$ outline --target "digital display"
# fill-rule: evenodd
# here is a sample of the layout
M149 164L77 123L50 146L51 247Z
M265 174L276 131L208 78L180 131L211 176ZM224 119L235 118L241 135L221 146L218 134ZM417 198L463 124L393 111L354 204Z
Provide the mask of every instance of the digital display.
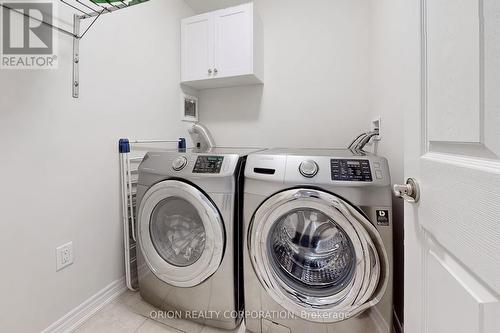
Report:
M335 181L372 181L372 175L370 167L369 160L354 160L332 159L331 162L331 179Z
M220 173L221 168L224 157L222 156L198 156L195 165L193 169L193 173Z

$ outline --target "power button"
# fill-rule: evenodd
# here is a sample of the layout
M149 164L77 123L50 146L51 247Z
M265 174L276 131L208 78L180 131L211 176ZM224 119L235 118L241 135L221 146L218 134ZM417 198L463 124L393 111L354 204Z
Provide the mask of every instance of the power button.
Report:
M186 165L187 164L187 160L185 156L179 156L181 157L177 157L172 163L172 169L175 171L179 171L183 169Z
M311 160L307 160L302 162L299 167L299 171L304 177L311 178L315 176L318 172L319 168L316 162Z

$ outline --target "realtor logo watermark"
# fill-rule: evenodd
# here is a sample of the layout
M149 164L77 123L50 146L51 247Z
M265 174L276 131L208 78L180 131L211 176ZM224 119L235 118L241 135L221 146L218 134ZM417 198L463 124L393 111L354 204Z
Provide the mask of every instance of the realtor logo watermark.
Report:
M52 0L25 1L18 1L0 2L2 11L1 16L1 46L0 53L1 59L0 64L0 68L5 69L56 69L58 64L57 59L57 41L55 29L50 27L53 23L57 8L56 4ZM48 23L43 25L42 21Z

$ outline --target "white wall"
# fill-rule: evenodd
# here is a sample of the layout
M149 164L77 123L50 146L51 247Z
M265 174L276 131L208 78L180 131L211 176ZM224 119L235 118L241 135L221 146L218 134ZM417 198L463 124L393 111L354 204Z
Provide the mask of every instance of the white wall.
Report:
M317 0L313 1L293 0L255 0L256 9L262 18L264 34L264 85L245 87L207 90L200 93L200 121L206 124L212 131L217 144L229 146L238 145L252 146L317 147L346 146L355 135L368 129L371 121L370 102L370 3L363 0Z
M199 13L225 8L238 5L249 2L248 0L185 0L188 5L194 10Z
M143 138L174 138L188 134L180 124L179 55L180 18L191 15L193 11L181 0L156 0L119 12L103 16L81 41L81 98L71 98L71 65L72 39L59 35L60 60L59 69L51 71L0 71L0 157L2 189L0 195L1 218L0 247L2 255L2 272L0 276L0 323L4 332L39 332L103 288L123 276L122 233L120 214L117 141L120 137ZM55 247L73 240L75 264L59 272L55 272Z

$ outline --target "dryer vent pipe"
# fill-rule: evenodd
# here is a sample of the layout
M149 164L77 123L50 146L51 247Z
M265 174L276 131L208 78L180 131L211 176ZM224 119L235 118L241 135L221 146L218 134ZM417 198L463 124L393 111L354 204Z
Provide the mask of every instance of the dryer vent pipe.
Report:
M200 149L204 150L208 150L215 147L215 142L210 132L207 127L206 127L200 123L195 123L189 130L190 135L191 134L197 134L198 136L199 141L200 145Z

